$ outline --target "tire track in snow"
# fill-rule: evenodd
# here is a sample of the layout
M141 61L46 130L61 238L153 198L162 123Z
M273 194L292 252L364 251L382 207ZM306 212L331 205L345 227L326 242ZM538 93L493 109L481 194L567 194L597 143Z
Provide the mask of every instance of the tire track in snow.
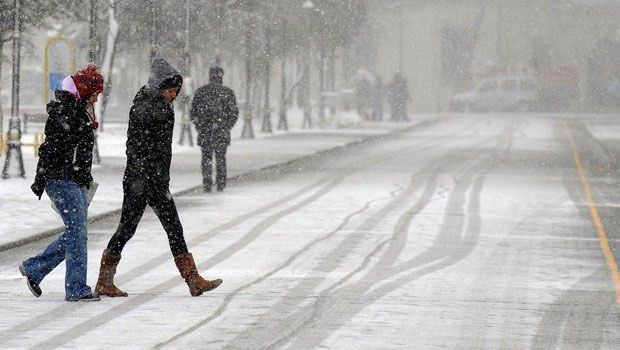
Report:
M305 297L310 291L319 286L323 279L319 277L307 277L297 283L295 287L288 290L285 296L280 297L280 301L271 308L270 312L257 321L258 329L248 329L230 342L227 346L240 348L253 347L265 347L264 341L279 336L287 329L299 324L301 318L287 318L287 315L293 314L300 297L304 301ZM369 232L382 220L404 203L412 195L416 192L424 181L420 176L414 176L405 191L393 200L385 205L377 212L367 218L336 247L324 255L329 257L318 263L312 271L321 271L323 274L328 271L334 271L337 267L340 260L349 255L349 252L362 242L365 237L357 232ZM330 290L339 286L358 272L359 268L351 272L330 288ZM281 328L276 329L267 327L275 324ZM415 175L422 175L427 172L423 171ZM433 152L438 150L430 150L426 155ZM427 161L434 161L434 159L427 159ZM310 271L309 275L314 276Z
M269 211L308 193L316 188L329 182L333 178L333 174L322 178L282 198L276 200L264 206L245 214L241 215L218 226L198 236L188 240L188 247L203 242L252 218L265 213ZM45 313L34 317L12 327L0 332L0 339L9 339L48 323L56 322L60 315L76 311L88 305L81 303L68 305L64 304L52 309ZM170 260L169 252L165 252L157 255L153 258L124 273L118 275L116 279L117 285L131 281L143 274Z
M312 316L300 327L286 337L273 344L269 348L276 348L286 344L292 348L298 348L311 344L318 345L366 307L393 291L423 276L454 264L466 257L473 251L479 235L481 226L480 207L480 198L485 175L495 157L491 156L486 159L470 165L458 179L456 189L449 194L448 209L445 213L438 240L434 242L432 247L424 252L435 249L436 258L431 260L423 259L413 264L414 259L390 269L388 265L390 261L394 261L396 257L389 254L400 252L400 249L393 247L385 252L373 269L355 283L345 286L333 292L320 295L313 305L307 307L312 309ZM414 215L410 212L404 213L396 227L394 236L378 245L366 258L365 263L369 264L371 259L389 243L403 236L403 232L398 229L403 227L403 222L410 222ZM368 292L372 287L404 272L408 274ZM512 144L509 134L497 144L500 148ZM467 209L465 209L466 191L471 188ZM329 321L331 328L311 326L327 323L322 321ZM428 265L420 270L413 270L424 265ZM462 215L453 215L458 210ZM505 150L493 153L502 154ZM404 245L405 241L400 240Z
M329 237L339 231L349 222L352 217L361 213L373 202L378 200L374 200L368 203L360 210L348 215L337 228L326 235L313 241L287 259L284 264L253 281L237 289L225 298L224 304L212 315L182 332L177 334L169 339L154 346L154 348L161 348L174 342L206 325L213 320L219 317L224 312L234 296L244 290L265 280L289 265L293 261L301 256L313 246ZM424 148L432 148L436 142L430 142L431 144ZM420 150L417 145L416 150L420 152ZM434 191L434 187L430 194L431 196ZM483 142L479 144L484 144L488 142ZM410 151L410 146L406 149ZM427 193L428 189L424 192Z
M202 243L248 220L296 199L331 180L334 174L330 174L307 186L269 204L248 213L241 215L218 226L198 236L187 239L189 247ZM0 332L0 339L10 339L18 335L37 328L42 325L55 322L61 315L77 311L86 306L85 304L79 304L68 307L63 304L41 315L31 318L4 331ZM165 263L169 261L169 252L162 252L151 259L139 265L124 273L118 273L115 279L117 285L121 285L129 282ZM267 172L273 172L282 173L282 169L277 168ZM429 141L427 140L420 143L421 144L433 143L433 140ZM368 156L360 153L361 158L368 158ZM350 161L349 163L359 165L357 161ZM378 162L375 160L365 161L371 163ZM410 146L405 149L412 148ZM181 204L178 208L182 208Z
M412 148L410 151L414 150L417 151L415 155L423 154L428 157L429 151L437 152L436 148L437 144L436 145L432 145L427 148L429 149ZM313 281L311 282L305 281L302 288L304 290L308 289L308 286L320 283L320 281ZM488 143L493 141L495 139L491 138L489 140L481 142L474 143L474 146L481 146ZM372 218L367 221L372 222L371 229L379 219L375 217ZM458 140L452 139L447 141L439 141L440 144L447 144ZM363 227L357 230L365 232L370 229ZM291 298L284 297L283 299L286 300ZM266 322L258 322L260 325ZM397 153L402 154L402 151ZM348 247L347 250L348 250L352 247ZM251 345L256 347L256 344ZM423 150L425 152L419 152ZM434 161L431 158L430 161ZM387 160L383 159L385 161Z
M269 204L245 214L243 214L195 237L186 237L189 247L203 243L212 238L257 216L265 213L298 198L320 186L330 181L336 175L330 174L292 193ZM63 304L42 314L27 320L8 329L0 332L0 339L11 339L18 335L34 329L45 324L56 322L59 316L77 311L88 305L84 304L79 304L68 307ZM121 285L129 282L169 261L170 257L168 252L162 252L151 259L139 265L124 273L118 273L115 279L116 285ZM279 168L261 172L260 176L265 176L265 173L271 173L275 172L280 175L283 175L283 170ZM421 145L428 144L433 144L438 141L433 140L427 140L420 142ZM360 165L359 161L352 160L348 163L363 167L364 163ZM377 160L367 160L366 163L370 164L378 162ZM402 150L411 148L411 146L393 152L398 154ZM360 158L368 158L368 155L360 153ZM382 156L387 157L391 152ZM177 207L183 208L182 203ZM349 169L350 173L355 169Z
M207 232L188 241L188 245L194 245L207 240L226 230L227 230L255 216L263 213L298 197L318 186L326 181L329 181L329 176L288 196L256 210L250 213L242 215ZM77 312L86 305L80 304L73 306L67 306L63 305L51 310L12 327L0 333L1 339L13 339L15 335L35 329L41 325L55 322L59 316L73 312ZM117 280L119 284L128 282L150 270L169 260L168 254L164 253L123 274L118 274ZM448 143L457 139L452 138L446 142L445 140L437 142L425 140L414 146L405 147L407 149L415 148L427 144L434 144ZM366 146L362 144L354 147L358 153ZM475 128L482 122L478 121L473 124ZM377 163L375 159L368 163ZM183 283L181 281L175 284L178 285ZM276 169L268 171L281 171ZM367 157L367 155L361 154L362 156ZM160 285L167 285L165 282ZM158 289L152 288L151 291ZM397 153L404 151L400 150Z
M357 300L356 296L361 296L376 283L380 282L382 278L377 275L377 267L373 268L350 287L343 286L352 278L369 267L372 259L389 244L397 242L404 232L399 230L407 227L410 220L427 205L435 192L437 174L433 174L427 181L428 185L419 200L397 220L395 236L380 243L365 257L359 266L330 287L321 292L314 303L293 313L282 322L282 326L298 323L294 329L289 329L287 334L276 342L269 345L268 348L278 348L294 338L299 339L299 333L304 334L303 329L307 329L312 325L318 323L320 319L328 318L331 325L336 320L341 319L346 313L336 300L341 299L350 299ZM396 259L385 254L383 256L388 258L383 261L379 260L378 265L385 269L388 264L388 260ZM401 251L402 247L391 246L391 250ZM337 312L323 311L334 307ZM295 322L295 319L306 318L303 322ZM380 281L373 281L377 276ZM320 344L313 342L308 342L308 344Z
M177 275L149 289L144 293L136 296L96 316L66 330L35 345L36 348L53 348L61 346L87 333L92 330L113 320L156 298L165 291L175 288L181 283ZM196 265L200 271L210 268L233 255L241 249L249 244L262 234L265 230L287 215L304 207L315 201L336 187L344 178L344 176L336 176L313 194L300 202L264 219L256 225L246 234L237 241L224 250L218 253L204 262Z
M284 262L276 268L261 276L253 281L246 284L236 289L226 296L222 305L216 310L214 314L203 320L202 320L191 327L175 335L169 339L154 346L153 349L159 349L174 342L206 325L223 314L234 297L243 291L257 285L289 266L294 261L312 249L317 244L326 240L344 228L354 217L359 215L366 211L373 203L393 197L397 194L394 190L389 197L383 197L366 202L364 206L347 215L337 227L321 237L315 239L307 244L292 255Z
M197 265L198 269L202 270L210 268L229 257L257 238L260 234L279 220L322 196L332 189L348 175L361 170L371 165L384 161L401 154L403 150L412 149L411 145L396 152L392 151L379 157L368 160L366 162L350 161L349 169L326 178L327 180L332 179L324 187L312 196L303 201L304 205L294 205L263 220L251 230L242 240L235 243L206 261ZM109 322L120 315L128 312L157 297L163 292L171 289L183 283L177 276L161 283L142 294L100 314L38 344L36 346L55 347L64 344L86 333L91 330ZM144 273L146 267L153 268L169 260L169 255L165 253L134 269L122 276L132 276L127 279L137 278L139 274ZM193 244L203 242L222 231L209 234L209 232L189 241ZM63 311L58 309L55 314L53 310L48 312L46 322L52 322L58 318L58 313ZM429 140L421 143L428 144L430 149L434 144L446 141ZM324 179L314 184L320 184ZM368 159L368 154L363 156Z

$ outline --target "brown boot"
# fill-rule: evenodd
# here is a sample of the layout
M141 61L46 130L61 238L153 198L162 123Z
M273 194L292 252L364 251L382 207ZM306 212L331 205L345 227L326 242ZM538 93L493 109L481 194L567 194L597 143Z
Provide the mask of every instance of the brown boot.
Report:
M204 292L212 290L219 286L222 282L222 279L210 280L206 280L199 275L196 268L192 254L188 252L175 257L175 263L182 277L186 282L190 290L190 294L193 296L199 296Z
M112 255L106 248L102 255L99 277L95 289L98 294L110 297L126 297L129 295L115 286L113 281L117 266L121 258L121 256Z

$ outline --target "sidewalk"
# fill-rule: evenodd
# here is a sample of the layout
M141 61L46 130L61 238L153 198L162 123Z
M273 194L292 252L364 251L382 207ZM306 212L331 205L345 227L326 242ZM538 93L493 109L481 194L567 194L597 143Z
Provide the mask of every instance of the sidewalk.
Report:
M302 130L295 126L302 124L293 117L290 122L291 131L268 134L260 134L260 125L254 119L255 139L239 139L243 122L241 119L233 130L233 140L228 152L228 176L232 177L289 161L295 159L360 141L378 135L384 135L437 117L432 115L414 116L412 123L367 122L359 123L347 128L338 129L331 127ZM33 180L37 160L34 156L31 147L23 147L24 163L27 179L15 178L0 181L0 251L40 237L62 232L62 223L59 216L50 208L49 198L44 194L40 202L29 188ZM105 126L105 131L99 135L98 141L102 160L101 165L93 165L93 177L100 186L89 209L89 220L119 211L122 204L122 180L126 159L125 154L126 124L110 124ZM202 184L202 176L200 166L200 150L198 146L178 145L180 127L177 123L175 130L170 188L173 195ZM33 135L24 135L23 142L29 142Z

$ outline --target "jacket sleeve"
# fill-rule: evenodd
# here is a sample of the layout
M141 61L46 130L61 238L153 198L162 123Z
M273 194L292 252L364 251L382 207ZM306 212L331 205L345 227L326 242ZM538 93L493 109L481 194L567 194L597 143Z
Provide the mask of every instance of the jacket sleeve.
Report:
M198 89L195 93L191 103L190 112L190 118L194 124L197 130L200 132L202 128L202 125L200 116L203 112L204 104L202 90Z
M226 123L225 127L229 130L233 128L237 121L239 113L234 92L231 90L229 90L225 97L225 101L223 101L223 106L225 118L225 123Z
M146 158L148 154L148 146L146 132L147 133L145 120L149 117L146 115L147 111L147 107L143 104L137 104L132 107L132 109L130 113L136 116L129 122L135 124L131 126L138 131L131 134L133 143L137 146L131 149L134 154L134 160L138 169L146 170Z

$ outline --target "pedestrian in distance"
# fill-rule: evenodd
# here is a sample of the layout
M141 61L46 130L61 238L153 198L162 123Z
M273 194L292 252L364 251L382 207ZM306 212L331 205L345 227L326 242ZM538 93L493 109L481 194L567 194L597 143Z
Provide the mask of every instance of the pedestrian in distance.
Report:
M409 121L408 111L408 105L411 100L411 96L409 92L408 84L406 78L398 71L390 84L389 91L389 96L391 107L391 121Z
M234 92L229 88L223 85L224 70L217 65L209 69L209 83L197 89L194 95L190 111L190 117L196 127L198 135L197 141L202 151L203 190L210 193L212 189L212 161L215 156L216 170L216 181L217 191L222 192L226 186L227 178L226 153L231 141L231 130L234 126L238 118L238 109Z
M63 234L49 244L43 252L24 261L19 267L21 274L26 277L29 289L37 298L42 294L40 283L50 272L64 260L66 264L65 281L65 300L70 301L99 301L99 297L87 284L87 214L89 202L87 190L94 187L91 173L94 130L99 126L91 110L103 89L103 78L96 66L92 64L63 79L61 90L55 91L55 100L47 104L48 118L45 125L45 140L39 150L39 157L35 179L30 189L40 198L45 190L60 215L65 226Z
M101 295L112 297L126 297L127 293L119 289L114 283L114 276L121 257L122 250L135 233L147 204L154 210L165 230L176 266L188 286L192 296L199 296L204 292L214 289L222 283L222 279L206 280L199 275L192 255L188 250L176 207L169 189L174 113L172 103L180 91L183 81L178 71L163 59L159 58L152 61L148 83L139 90L134 98L132 107L129 114L126 148L127 162L123 180L124 195L120 223L102 255L96 291Z

